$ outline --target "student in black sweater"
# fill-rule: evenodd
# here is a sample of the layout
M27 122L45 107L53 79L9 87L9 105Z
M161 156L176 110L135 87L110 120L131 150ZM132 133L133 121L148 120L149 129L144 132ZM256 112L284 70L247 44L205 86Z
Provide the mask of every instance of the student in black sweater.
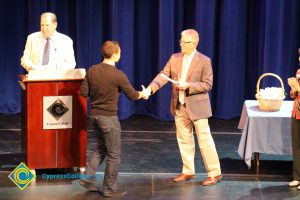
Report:
M88 178L79 180L81 185L93 191L99 191L99 187L97 187L95 174L99 166L107 156L106 166L103 183L103 188L102 195L109 197L126 195L127 191L121 191L117 189L117 179L121 158L121 129L119 120L117 115L118 107L118 102L120 91L124 92L126 96L132 100L136 100L142 98L147 99L148 97L143 86L143 91L140 92L135 90L131 85L126 75L121 71L116 68L115 63L118 62L121 56L121 50L117 41L106 41L102 47L102 54L104 58L103 62L95 65L89 68L80 88L81 94L84 97L89 97L91 102L90 119L91 123L96 131L97 140L97 144L93 149L89 157L87 164L86 171Z

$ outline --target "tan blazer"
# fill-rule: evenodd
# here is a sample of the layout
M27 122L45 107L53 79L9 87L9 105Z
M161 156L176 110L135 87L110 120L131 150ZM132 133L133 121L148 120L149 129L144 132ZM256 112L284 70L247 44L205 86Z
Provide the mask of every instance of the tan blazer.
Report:
M207 118L212 116L210 100L208 93L212 88L213 82L213 75L211 61L208 57L202 54L197 51L194 56L191 63L187 76L186 81L190 83L190 87L186 91L185 99L186 107L190 117L193 121L195 120ZM177 53L172 55L168 62L160 73L163 73L169 77L175 80L179 80L181 76L181 72L183 59L183 53ZM160 76L159 73L155 78L150 84L153 94L169 81ZM175 111L178 101L179 92L173 83L172 88L172 94L171 101L170 110L173 116L175 115Z

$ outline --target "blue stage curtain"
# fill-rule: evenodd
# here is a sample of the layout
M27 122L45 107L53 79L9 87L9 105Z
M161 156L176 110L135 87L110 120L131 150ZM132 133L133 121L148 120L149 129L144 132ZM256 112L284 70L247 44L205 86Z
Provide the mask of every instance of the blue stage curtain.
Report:
M0 113L20 113L20 89L17 75L26 73L19 64L23 52L27 35L40 29L40 14L47 11L56 13L58 18L58 31L68 35L73 39L77 68L88 68L93 64L101 62L101 44L106 40L116 40L120 42L123 56L117 66L126 74L133 85L137 90L141 90L141 84L147 86L155 76L164 66L172 53L180 51L179 41L181 31L188 28L195 28L200 33L200 43L197 49L211 58L214 72L214 82L213 89L210 94L214 117L229 119L240 115L244 99L255 99L257 79L264 73L270 72L278 74L282 78L287 94L289 89L286 81L288 77L293 76L299 66L297 50L300 46L300 2L296 0L197 0L83 0L49 0L45 1L31 0L9 0L0 2L0 65L2 76L0 83ZM141 100L133 102L129 100L122 93L119 103L119 119L125 119L134 114L143 114L150 115L162 120L173 120L169 111L171 90L172 85L168 84L147 101ZM274 86L280 87L279 81L272 77L264 77L260 87Z

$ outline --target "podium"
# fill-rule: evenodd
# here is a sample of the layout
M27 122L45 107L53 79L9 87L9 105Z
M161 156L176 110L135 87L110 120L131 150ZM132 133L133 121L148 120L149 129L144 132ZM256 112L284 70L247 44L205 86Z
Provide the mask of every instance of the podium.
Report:
M80 95L80 86L85 74L85 70L79 70L72 70L32 70L33 74L23 75L19 75L21 88L22 86L21 99L21 146L23 158L29 169L33 170L37 169L60 168L85 167L86 163L86 143L87 141L86 126L87 100ZM43 76L38 74L46 74L47 78Z

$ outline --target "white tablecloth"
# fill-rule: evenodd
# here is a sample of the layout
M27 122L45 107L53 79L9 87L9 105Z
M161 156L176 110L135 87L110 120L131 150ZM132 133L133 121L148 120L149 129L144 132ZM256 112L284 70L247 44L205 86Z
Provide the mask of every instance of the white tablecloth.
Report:
M254 152L270 154L281 155L289 155L292 153L291 144L291 114L293 105L293 101L284 101L282 105L280 110L275 112L268 112L260 110L258 106L258 101L254 100L245 100L238 128L243 130L241 138L238 149L238 153L245 161L248 167L251 168L251 159Z

